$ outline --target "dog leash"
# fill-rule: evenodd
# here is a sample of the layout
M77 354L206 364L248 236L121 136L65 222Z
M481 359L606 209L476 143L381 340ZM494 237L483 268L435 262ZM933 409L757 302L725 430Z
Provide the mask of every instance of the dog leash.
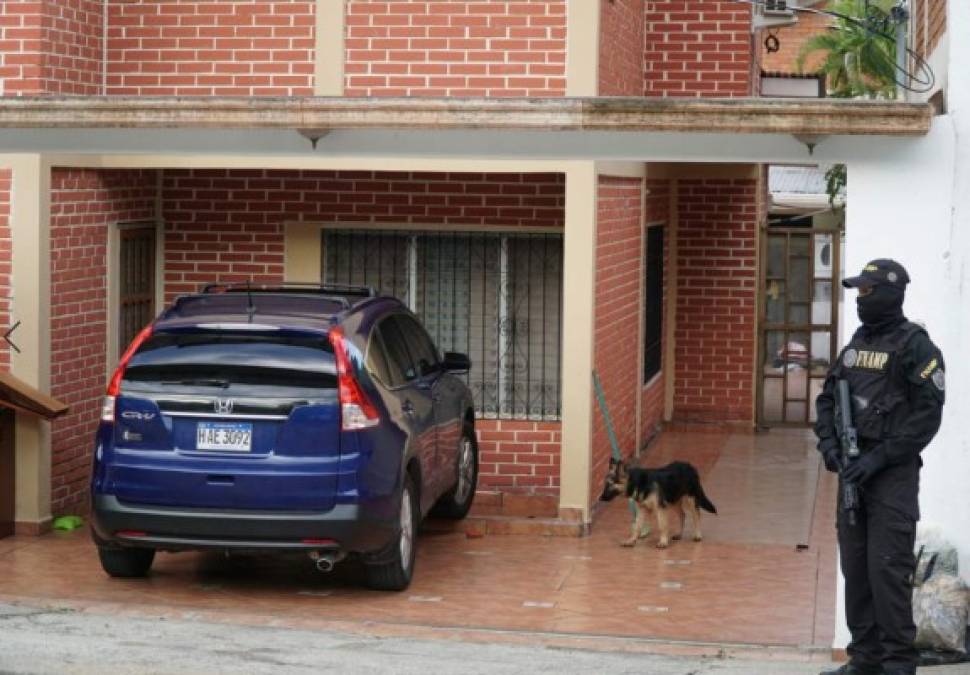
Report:
M594 369L592 374L594 386L599 406L604 419L611 447L613 459L617 462L622 461L622 456L618 441L616 437L606 401L604 392L597 373ZM628 507L634 519L636 519L637 513L637 508L633 499L628 497Z

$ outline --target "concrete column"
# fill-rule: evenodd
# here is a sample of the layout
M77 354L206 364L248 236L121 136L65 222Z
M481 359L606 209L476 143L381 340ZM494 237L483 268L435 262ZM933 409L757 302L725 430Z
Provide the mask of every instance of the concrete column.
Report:
M314 96L342 96L344 88L345 38L345 0L316 0L316 24L314 90Z
M571 97L598 96L600 24L600 0L567 0L566 95Z
M676 340L678 281L679 213L678 209L679 197L679 182L672 178L669 183L669 208L668 215L666 287L666 305L664 311L664 358L663 362L664 392L664 422L670 422L673 418L674 403L676 383Z
M322 258L322 233L320 225L309 223L294 222L285 224L284 274L285 282L296 282L317 283L321 282Z
M12 323L22 322L13 337L21 352L10 351L11 373L28 384L44 392L50 392L50 167L40 155L14 155L0 161L13 168L12 187L11 232L13 256L11 289ZM36 533L48 528L51 517L50 506L51 444L50 423L22 413L17 413L15 438L16 448L16 494L15 517L18 533Z
M597 175L595 162L568 162L565 169L566 178L563 280L562 407L562 436L560 478L560 508L580 513L583 524L590 522L590 467L591 459L593 396L592 378L593 360L596 221L597 215Z

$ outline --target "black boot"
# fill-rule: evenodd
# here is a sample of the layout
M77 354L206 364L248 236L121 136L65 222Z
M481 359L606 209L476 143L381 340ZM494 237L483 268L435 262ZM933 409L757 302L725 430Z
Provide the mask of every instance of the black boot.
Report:
M864 666L851 663L847 663L836 669L821 671L820 675L882 675L883 672L881 666Z

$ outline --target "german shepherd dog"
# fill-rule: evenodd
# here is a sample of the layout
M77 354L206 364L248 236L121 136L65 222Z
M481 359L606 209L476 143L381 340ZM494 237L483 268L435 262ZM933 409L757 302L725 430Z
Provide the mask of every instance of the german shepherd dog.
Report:
M680 513L680 531L671 538L678 541L683 536L686 520L685 506L692 513L694 541L701 541L700 518L700 508L716 515L715 505L706 497L701 486L697 470L690 463L677 461L660 468L648 468L628 467L625 462L611 459L609 471L600 500L609 501L623 493L636 504L637 513L629 539L622 541L621 545L630 547L634 546L638 538L643 538L649 513L655 513L659 535L657 548L667 548L670 540L668 509L674 506Z

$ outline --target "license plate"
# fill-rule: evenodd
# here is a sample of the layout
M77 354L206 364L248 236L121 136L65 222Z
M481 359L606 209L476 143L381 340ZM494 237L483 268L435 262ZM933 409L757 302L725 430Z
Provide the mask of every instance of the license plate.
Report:
M246 423L221 423L199 422L197 428L197 450L214 450L246 452L251 451L252 424Z

